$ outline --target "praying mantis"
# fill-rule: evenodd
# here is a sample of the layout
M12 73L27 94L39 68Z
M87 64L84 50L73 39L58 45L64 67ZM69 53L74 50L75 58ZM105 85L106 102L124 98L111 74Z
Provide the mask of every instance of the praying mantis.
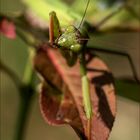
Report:
M83 106L84 110L87 121L87 135L90 140L90 135L91 125L90 125L92 117L93 117L94 113L93 114L94 108L92 108L92 105L90 97L90 92L89 88L90 88L89 80L87 76L87 75L86 60L85 55L87 47L86 49L86 46L87 42L89 39L88 35L82 27L82 29L80 28L84 19L90 0L88 0L87 3L83 18L82 19L78 28L72 25L70 25L62 32L61 28L60 27L59 21L54 11L50 12L49 17L50 15L49 34L49 41L51 45L52 46L59 49L61 53L64 57L67 63L70 67L74 66L77 61L78 60L80 64L80 69L82 88ZM139 82L138 77L137 79L136 71L135 69L132 61L128 54L124 53L106 50L101 50L98 48L96 48L93 50L108 53L116 54L117 55L121 55L127 57L129 61L130 65L132 69L133 74L136 81Z
M69 66L73 66L77 61L77 59L79 60L80 64L80 68L82 87L83 101L83 105L85 113L87 120L89 120L92 118L93 114L93 110L91 105L89 87L89 81L87 76L87 72L85 59L85 55L86 45L88 38L88 36L84 31L80 30L81 24L84 18L84 15L78 28L77 28L73 26L68 26L64 32L61 31L58 19L55 12L51 12L50 15L50 29L49 27L50 33L50 44L54 47L58 48L61 52L62 54L65 58ZM130 63L132 66L132 70L136 79L137 79L134 68L132 64L132 62L130 58L127 54L118 53L119 55L123 55L127 57L130 61ZM111 51L104 50L99 48L94 48L93 52L94 51L102 51L115 54L115 52ZM90 0L88 0L86 8L87 9ZM85 11L86 14L86 10Z
M81 27L83 21L86 14L87 9L90 2L90 0L88 0L86 6L84 14L80 23L79 27L77 29L75 26L71 25L66 28L64 32L63 33L60 27L59 21L54 11L50 12L49 16L50 16L49 35L49 39L51 46L52 46L59 49L61 53L64 57L66 60L67 64L71 67L77 62L77 58L79 60L80 64L80 69L82 86L83 102L84 109L87 120L89 120L92 118L93 112L93 111L90 99L89 82L89 80L87 76L86 62L85 57L86 45L89 38L85 30L82 30ZM126 53L112 51L98 48L94 48L95 51L100 52L109 53L123 56L127 57L128 60L132 69L132 71L135 81L139 83L134 65L129 55ZM103 18L103 22L100 23L102 24L107 19L111 16L110 15L107 17L105 17L105 20Z
M88 35L83 31L79 31L82 21L83 23L84 16L83 17L80 24L78 28L77 28L72 25L68 26L63 33L61 31L58 19L55 12L53 11L49 13L50 17L50 23L49 32L50 44L54 47L59 48L62 54L65 58L69 66L73 66L76 62L78 58L79 59L80 65L80 69L82 85L83 103L86 116L88 120L90 120L92 116L92 107L90 99L89 82L87 75L87 73L85 63L85 52ZM86 9L84 14L85 16L90 0L88 0L86 7ZM83 39L86 38L85 40Z

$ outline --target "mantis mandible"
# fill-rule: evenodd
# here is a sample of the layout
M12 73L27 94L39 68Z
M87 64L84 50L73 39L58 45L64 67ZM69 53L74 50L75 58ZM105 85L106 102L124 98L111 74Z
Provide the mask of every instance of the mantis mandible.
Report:
M90 99L89 82L87 75L85 60L85 52L88 35L83 32L85 31L79 31L79 29L86 13L87 8L89 4L90 0L88 0L85 11L84 15L78 28L77 28L72 25L68 26L62 34L58 19L55 12L54 11L50 12L50 23L49 32L50 44L54 47L59 48L62 54L65 58L69 66L73 66L76 62L78 58L79 59L80 65L80 69L82 85L83 103L85 113L87 120L90 120L92 116L92 107Z

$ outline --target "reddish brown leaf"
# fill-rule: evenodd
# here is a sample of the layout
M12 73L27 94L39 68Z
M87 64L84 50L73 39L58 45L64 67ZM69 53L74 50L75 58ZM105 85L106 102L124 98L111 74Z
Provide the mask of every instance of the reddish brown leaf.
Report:
M37 52L34 63L36 70L42 75L45 80L43 83L40 100L41 110L44 117L47 122L54 125L67 124L71 125L80 137L84 140L88 139L87 136L87 124L88 122L86 118L83 103L81 83L81 77L79 71L79 66L78 62L74 67L68 67L65 61L58 50L49 48L45 52L42 48ZM91 99L93 110L93 116L91 122L91 132L90 130L91 140L107 140L113 124L116 113L116 106L113 80L112 76L107 67L102 60L96 57L87 66L99 70L87 73L90 80L90 87Z
M6 19L2 19L0 22L0 32L4 34L7 38L11 39L15 39L16 35L15 26L13 22L9 21Z

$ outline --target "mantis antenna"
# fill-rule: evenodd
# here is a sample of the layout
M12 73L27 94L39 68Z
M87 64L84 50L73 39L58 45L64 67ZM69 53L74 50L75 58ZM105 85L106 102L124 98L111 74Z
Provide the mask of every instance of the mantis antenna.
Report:
M84 13L80 23L78 29L80 28L84 20L87 10L87 9L89 5L90 0L88 0Z

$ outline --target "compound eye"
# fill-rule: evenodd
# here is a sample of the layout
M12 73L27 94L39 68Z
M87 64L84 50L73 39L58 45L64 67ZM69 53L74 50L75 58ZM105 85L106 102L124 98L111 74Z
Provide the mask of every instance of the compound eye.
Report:
M60 42L61 40L61 44L62 43L66 42L66 38L64 37L59 40Z
M79 53L81 51L82 47L80 44L74 44L76 45L71 45L70 48L70 50L76 53Z
M57 42L59 46L64 46L66 43L66 38L65 37L61 37L57 40L59 41Z
M75 32L76 28L75 27L71 25L72 26L68 26L66 30L67 33Z

